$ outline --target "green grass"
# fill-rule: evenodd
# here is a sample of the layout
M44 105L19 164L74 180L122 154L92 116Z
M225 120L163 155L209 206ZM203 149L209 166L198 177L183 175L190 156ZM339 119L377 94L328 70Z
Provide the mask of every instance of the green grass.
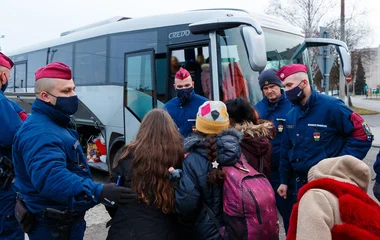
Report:
M350 107L351 109L360 115L375 115L379 113L380 112L375 111L362 108L356 107Z
M377 97L373 97L371 98L364 98L362 99L369 100L380 101L380 97L375 98Z

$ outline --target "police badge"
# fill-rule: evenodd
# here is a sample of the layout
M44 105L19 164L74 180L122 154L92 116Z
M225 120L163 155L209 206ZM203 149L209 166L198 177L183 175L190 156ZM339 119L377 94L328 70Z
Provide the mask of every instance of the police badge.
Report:
M370 129L370 128L367 123L363 122L362 124L363 130L364 128L365 133L367 136L367 140L369 141L373 141L373 135Z

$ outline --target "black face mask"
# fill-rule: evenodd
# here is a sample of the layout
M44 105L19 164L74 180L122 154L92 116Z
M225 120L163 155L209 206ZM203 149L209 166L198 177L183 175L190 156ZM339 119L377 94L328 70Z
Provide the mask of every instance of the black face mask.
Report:
M79 101L77 95L69 97L58 97L48 93L50 95L56 98L56 104L54 105L54 109L55 108L61 112L68 115L72 115L76 113L78 109Z
M293 103L293 104L300 105L301 100L305 98L305 95L303 91L299 86L302 82L302 80L296 87L292 89L285 92L286 94L287 99Z
M176 89L176 92L177 96L181 102L182 104L187 102L187 101L191 99L192 95L194 94L194 90L193 87L189 87L191 88L180 89Z
M8 84L8 80L3 86L2 84L1 91L5 92L5 89L6 91Z
M8 78L6 82L3 86L2 84L1 91L5 92L5 89L6 91L8 84L8 80L9 80Z

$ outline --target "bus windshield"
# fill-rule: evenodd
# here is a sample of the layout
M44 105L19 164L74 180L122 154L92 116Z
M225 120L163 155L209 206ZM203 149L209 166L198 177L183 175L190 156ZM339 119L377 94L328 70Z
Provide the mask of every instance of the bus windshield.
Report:
M250 66L247 52L241 32L241 28L237 27L220 31L217 32L218 51L219 61L221 63L219 69L219 77L220 75L219 83L222 90L221 97L220 99L224 101L229 99L233 99L237 97L241 97L247 99L253 104L255 104L263 98L262 93L259 86L258 81L259 72L253 71ZM291 59L294 52L304 41L303 37L301 36L270 29L263 29L266 43L267 59L267 64L266 68L271 68L278 69L283 66L294 62L306 64L308 63L303 60L307 59L304 55L294 60Z

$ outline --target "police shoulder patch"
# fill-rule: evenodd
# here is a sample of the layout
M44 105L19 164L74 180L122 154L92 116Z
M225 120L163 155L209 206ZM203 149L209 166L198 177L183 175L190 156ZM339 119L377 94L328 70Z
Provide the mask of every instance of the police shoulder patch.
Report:
M364 130L367 135L370 134L372 135L370 128L366 122L363 122L362 125Z
M367 134L367 140L369 141L373 141L373 135L370 129L370 128L366 122L364 122L362 123L363 131L364 129L366 136Z

